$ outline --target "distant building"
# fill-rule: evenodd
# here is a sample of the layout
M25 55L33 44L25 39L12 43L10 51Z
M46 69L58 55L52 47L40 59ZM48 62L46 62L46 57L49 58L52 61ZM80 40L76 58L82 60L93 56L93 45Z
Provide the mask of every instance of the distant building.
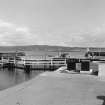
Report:
M105 52L99 51L89 51L85 53L85 57L90 58L103 59L105 59Z

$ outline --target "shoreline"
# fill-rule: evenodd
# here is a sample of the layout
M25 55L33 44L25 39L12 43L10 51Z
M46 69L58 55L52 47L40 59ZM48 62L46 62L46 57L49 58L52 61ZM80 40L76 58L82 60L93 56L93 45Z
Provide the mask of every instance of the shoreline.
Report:
M42 73L40 73L36 76L28 80L27 80L15 85L12 87L7 88L0 91L0 93L3 91L9 90L13 88L17 88L30 83L34 81L32 80L34 80L40 75L44 73L43 71Z

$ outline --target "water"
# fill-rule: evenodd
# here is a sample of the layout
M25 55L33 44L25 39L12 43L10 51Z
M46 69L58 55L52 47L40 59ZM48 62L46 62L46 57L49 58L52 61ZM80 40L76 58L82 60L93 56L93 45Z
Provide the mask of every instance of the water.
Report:
M27 81L37 76L38 74L44 72L42 71L34 71L30 72L30 74L25 73L23 69L16 69L12 71L10 71L7 69L1 69L0 72L0 90L3 90L16 85L21 83L25 81Z

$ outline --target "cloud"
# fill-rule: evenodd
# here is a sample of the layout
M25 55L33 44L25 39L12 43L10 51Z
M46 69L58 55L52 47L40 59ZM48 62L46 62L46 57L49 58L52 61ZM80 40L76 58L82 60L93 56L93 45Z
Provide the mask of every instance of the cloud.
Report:
M73 47L71 46L75 47L73 46L78 47L76 46L81 47L105 47L105 27L103 26L99 27L97 27L93 29L86 31L82 32L72 33L68 32L70 33L62 32L61 34L61 31L59 35L59 33L54 33L50 35L48 35L46 39L46 43L51 44L66 46L70 46Z
M77 32L72 33L68 31L69 32L64 31L64 33L62 30L58 32L54 31L56 32L46 32L48 31L42 32L44 31L39 30L39 32L33 33L32 32L29 28L24 26L25 27L19 26L18 25L8 22L6 22L2 20L0 20L0 46L7 46L16 45L14 46L21 45L30 45L32 44L41 45L39 44L44 45L51 45L66 46L70 46L77 47L75 46L90 47L105 47L105 25L100 26L102 27L97 27L93 29L86 31ZM39 28L40 30L40 27Z
M0 20L0 27L13 27L15 25L8 22L5 22L2 20Z
M37 44L37 45L40 44L53 45L66 46L77 45L75 44L79 45L81 42L81 41L85 40L83 39L85 38L80 35L72 34L74 35L67 34L65 37L65 33L61 32L50 32L52 33L45 32L41 32L41 31L40 29L38 33L32 33L28 27L25 27L19 26L15 24L8 22L6 22L2 20L0 20L0 45L3 46L18 45L22 45Z
M83 35L84 34L80 35L83 37L83 42L80 43L84 45L82 46L90 46L101 47L105 47L105 25L103 25L99 27L96 27L93 31L86 33Z
M30 44L31 40L30 42L31 38L31 34L30 30L26 27L21 27L11 23L2 21L1 19L0 21L0 44L1 46L16 45L23 45Z
M72 33L68 32L69 33L64 32L63 33L61 29L61 32L56 32L46 33L48 32L41 34L37 35L37 44L42 44L53 45L64 46L79 47L105 47L105 27L99 27L92 29L86 32L85 31L83 32Z

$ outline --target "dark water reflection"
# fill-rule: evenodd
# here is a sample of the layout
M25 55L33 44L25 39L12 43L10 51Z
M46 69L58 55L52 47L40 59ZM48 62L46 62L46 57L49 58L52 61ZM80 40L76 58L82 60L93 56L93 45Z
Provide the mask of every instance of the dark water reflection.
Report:
M2 90L16 85L23 82L31 79L32 78L37 76L38 74L44 72L42 71L33 71L28 74L24 72L24 70L19 69L11 70L5 69L1 69L0 72L0 90Z

